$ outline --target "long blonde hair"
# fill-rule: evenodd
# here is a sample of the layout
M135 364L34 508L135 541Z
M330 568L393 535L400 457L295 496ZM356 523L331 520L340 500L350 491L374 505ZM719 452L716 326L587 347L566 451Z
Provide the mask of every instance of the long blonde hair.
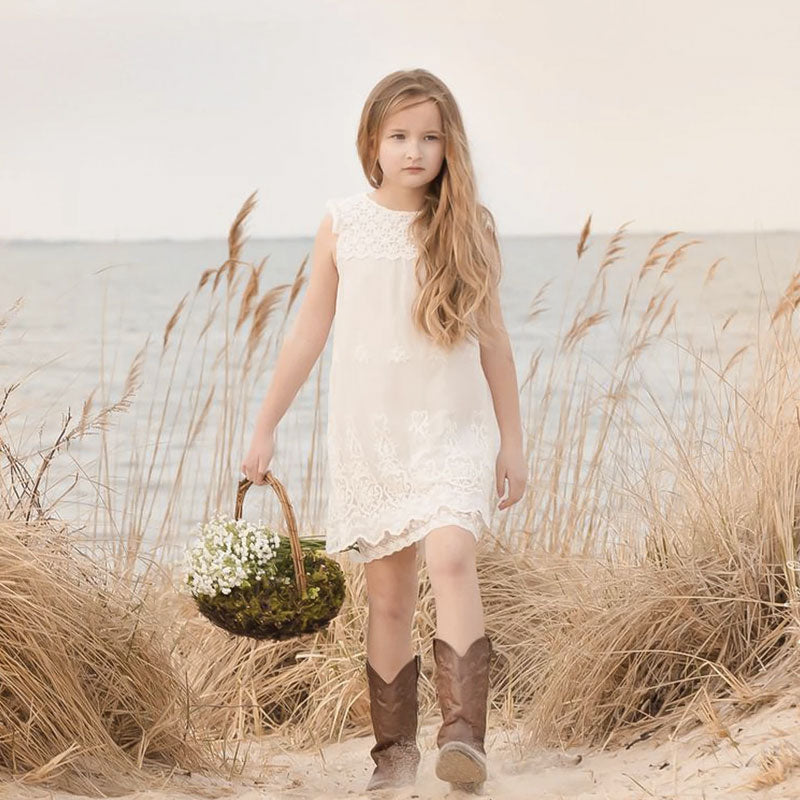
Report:
M476 182L461 114L453 95L443 82L426 69L395 71L381 79L370 92L362 111L356 141L359 158L370 185L379 188L384 177L378 160L380 136L386 118L396 111L432 99L441 113L445 148L443 164L437 177L429 184L422 209L414 218L410 229L419 253L415 268L419 289L412 311L414 325L441 347L451 349L469 337L480 341L497 331L499 319L492 313L497 301L502 267L494 217L477 199Z

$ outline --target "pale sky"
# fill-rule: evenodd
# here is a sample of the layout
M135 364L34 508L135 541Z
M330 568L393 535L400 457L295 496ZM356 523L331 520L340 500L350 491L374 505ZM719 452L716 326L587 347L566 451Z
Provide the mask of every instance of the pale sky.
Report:
M800 229L800 4L795 0L674 0L667 2L591 0L281 0L0 0L0 238L108 239L224 237L237 210L254 189L260 199L247 227L250 236L313 236L328 198L368 190L355 150L356 125L367 93L382 76L397 69L424 67L441 77L453 91L465 121L481 198L496 215L501 235L577 233L590 212L595 232L610 231L629 219L631 232Z

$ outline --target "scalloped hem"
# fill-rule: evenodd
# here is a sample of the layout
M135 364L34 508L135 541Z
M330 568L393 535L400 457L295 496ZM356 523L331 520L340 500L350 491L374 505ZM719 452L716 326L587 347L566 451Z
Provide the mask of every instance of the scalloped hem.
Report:
M491 530L482 511L475 509L467 511L455 510L446 505L442 505L434 512L424 517L410 518L404 529L399 534L386 531L377 542L370 542L359 536L355 541L334 546L326 545L326 552L330 555L341 552L347 552L351 561L358 563L368 562L389 555L424 539L431 530L448 525L457 525L469 531L477 542L484 530Z

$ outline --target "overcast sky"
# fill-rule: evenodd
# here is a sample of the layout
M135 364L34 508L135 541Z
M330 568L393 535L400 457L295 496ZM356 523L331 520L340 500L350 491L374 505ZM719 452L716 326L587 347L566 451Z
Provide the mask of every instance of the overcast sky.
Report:
M402 0L395 2L368 0L134 0L0 0L0 238L107 239L222 237L246 196L258 189L259 202L247 228L252 236L312 236L329 198L369 189L354 150L356 127L366 94L383 75L400 68L425 67L451 87L465 118L482 200L494 211L502 234L576 233L591 212L595 231L609 231L630 219L632 231L800 229L800 66L800 4L795 0L674 0L668 2L589 0Z

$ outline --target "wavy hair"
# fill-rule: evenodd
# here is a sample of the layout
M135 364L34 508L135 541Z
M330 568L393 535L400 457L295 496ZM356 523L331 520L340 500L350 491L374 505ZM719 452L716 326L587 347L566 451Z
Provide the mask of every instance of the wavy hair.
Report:
M359 159L370 185L379 188L384 176L378 160L380 139L386 118L397 111L430 100L436 103L440 111L444 141L444 158L440 172L429 185L422 207L413 220L410 231L419 251L415 269L419 290L411 313L416 327L447 351L469 338L482 342L499 330L499 319L495 313L502 267L494 217L488 209L478 201L475 177L461 114L453 95L442 81L426 69L394 71L380 80L371 91L362 110L356 142Z

